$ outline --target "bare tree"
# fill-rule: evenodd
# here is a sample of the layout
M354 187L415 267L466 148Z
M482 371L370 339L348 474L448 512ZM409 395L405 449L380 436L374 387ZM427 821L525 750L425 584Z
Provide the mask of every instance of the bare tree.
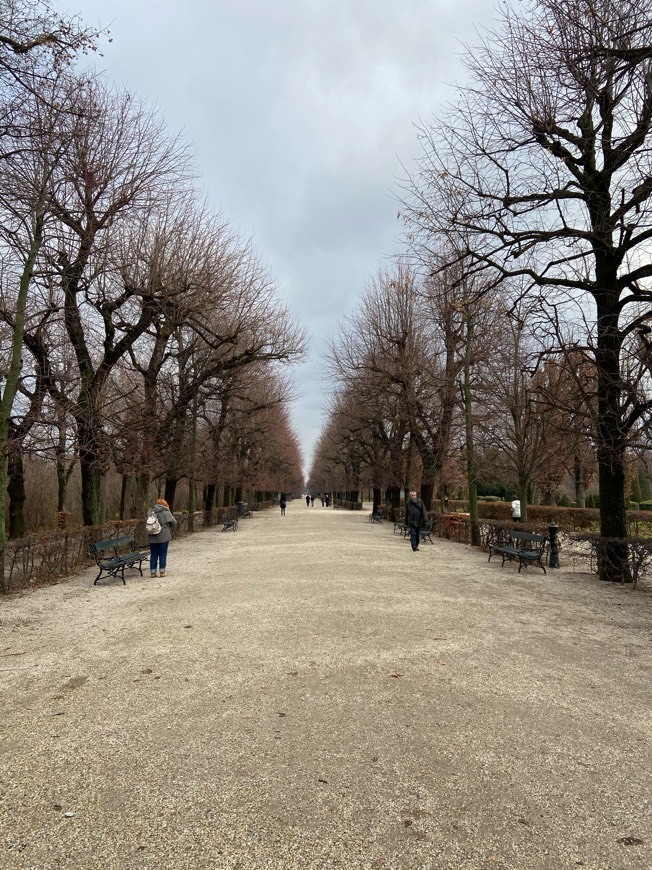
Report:
M50 243L58 284L52 303L61 309L67 336L73 349L79 372L79 392L68 408L76 423L81 473L84 522L91 524L100 522L100 480L109 457L102 419L103 392L112 369L151 325L158 311L152 292L141 296L123 280L117 239L123 224L136 221L154 207L157 198L166 199L170 189L184 181L187 163L185 151L176 140L169 138L159 118L127 94L115 95L100 80L79 83L73 79L69 82L67 98L76 109L60 135L71 143L48 189L48 209L56 221L56 230ZM63 400L52 386L54 397Z
M49 193L54 174L68 147L68 143L62 140L58 131L68 111L59 105L53 107L40 97L46 86L34 84L34 90L28 90L14 114L12 133L5 133L5 143L10 152L0 159L0 244L3 255L0 270L0 317L10 328L10 352L0 398L0 541L4 540L6 473L10 429L18 426L11 416L18 413L15 403L21 389L21 380L27 373L23 368L23 345L26 330L40 331L53 313L42 293L34 290L34 281L51 219L48 209ZM59 78L48 85L47 93L57 92L62 84ZM15 444L11 460L14 468L18 469ZM43 366L38 363L39 377L46 375Z
M586 344L591 348L596 371L598 412L597 442L600 486L601 529L607 551L601 562L601 577L606 580L628 580L626 545L615 540L626 537L625 492L626 453L631 433L652 408L650 399L625 387L622 353L627 337L645 330L652 296L646 281L652 274L646 251L651 236L652 164L650 145L652 130L652 4L648 0L531 0L516 7L503 6L501 30L489 33L482 46L466 56L473 82L464 89L450 118L423 129L424 154L414 180L408 213L414 234L456 233L476 271L489 267L501 276L529 281L528 292L540 290L542 310L554 298L585 306L592 321Z

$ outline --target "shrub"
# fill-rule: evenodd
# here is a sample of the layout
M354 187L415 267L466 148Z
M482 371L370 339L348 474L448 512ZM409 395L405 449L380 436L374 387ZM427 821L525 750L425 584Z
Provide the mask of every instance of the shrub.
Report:
M652 510L652 499L644 501L643 500L640 504L639 509L642 511L648 511Z

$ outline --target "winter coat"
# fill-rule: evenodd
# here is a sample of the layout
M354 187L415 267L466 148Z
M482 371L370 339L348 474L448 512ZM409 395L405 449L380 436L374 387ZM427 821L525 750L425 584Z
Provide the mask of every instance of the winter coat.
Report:
M148 544L169 542L171 539L171 530L177 526L177 521L169 509L160 504L155 504L152 511L157 515L162 530L156 535L148 534Z
M428 515L423 502L420 498L415 499L409 499L406 504L405 517L406 525L419 528L423 527L428 522Z

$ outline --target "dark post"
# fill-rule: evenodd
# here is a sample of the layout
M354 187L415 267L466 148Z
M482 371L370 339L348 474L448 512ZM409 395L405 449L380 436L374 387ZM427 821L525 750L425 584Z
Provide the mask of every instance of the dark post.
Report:
M549 538L550 542L549 567L552 568L560 568L559 558L558 539L557 535L558 531L558 526L553 522L548 525Z

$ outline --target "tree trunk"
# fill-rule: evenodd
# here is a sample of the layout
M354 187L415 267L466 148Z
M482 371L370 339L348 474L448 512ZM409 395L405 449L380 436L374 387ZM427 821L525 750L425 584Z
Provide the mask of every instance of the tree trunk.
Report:
M24 514L25 492L24 467L20 446L15 444L9 452L8 461L8 483L9 507L9 538L13 539L25 537L25 519Z
M620 408L621 397L620 362L621 337L618 324L619 310L617 294L609 291L596 294L597 310L597 344L596 355L598 410L598 448L597 452L600 495L600 533L602 538L599 565L599 579L612 582L631 582L628 560L627 532L625 502L625 472L626 434L623 430ZM599 286L608 287L613 285L607 282L608 275L600 275L600 269L596 267L596 282Z
M433 482L427 482L423 481L421 487L421 498L424 503L426 509L429 513L433 508L433 501L434 487Z
M529 485L528 481L522 478L519 478L519 495L521 515L521 522L525 524L528 520L528 511Z
M142 470L136 475L135 482L135 490L134 495L135 509L135 516L144 519L148 511L149 506L150 476L148 471Z
M102 425L101 415L97 407L99 403L98 396L87 394L78 401L75 418L77 432L82 491L82 505L83 521L85 525L99 525L102 521L102 490L103 466L107 459L106 438Z
M128 474L122 473L121 490L119 514L121 520L127 519L127 500L130 486L129 486L131 478Z
M373 497L372 512L376 514L381 503L381 491L380 487L373 486Z
M387 487L386 494L387 501L391 505L393 509L400 509L400 497L401 491L400 487L396 486Z
M575 492L575 503L578 508L585 508L586 504L585 466L582 458L577 453L574 458L574 467L573 472Z
M82 511L84 525L99 525L101 520L101 481L102 477L99 466L99 457L94 447L92 433L78 427L79 447L79 456L82 490Z
M42 230L43 218L40 213L36 219L35 227L28 254L21 274L16 301L11 341L11 354L9 367L5 374L4 389L0 398L0 544L5 540L6 526L5 511L7 487L7 475L9 424L20 377L22 361L23 345L28 293L34 267L42 242Z
M57 461L56 472L57 470L57 512L61 513L61 512L65 511L65 503L67 488L67 480L64 467Z
M189 480L188 503L188 528L190 532L194 531L194 515L197 508L197 503L196 484L194 480Z
M165 482L165 493L164 497L168 504L171 512L173 512L177 486L179 478L173 477L166 477Z
M469 499L469 508L471 531L471 545L477 547L481 546L477 485L477 471L475 463L474 433L473 426L473 399L471 383L471 367L475 324L472 314L467 313L466 321L465 353L463 379L463 401L465 420L465 446L467 483Z

